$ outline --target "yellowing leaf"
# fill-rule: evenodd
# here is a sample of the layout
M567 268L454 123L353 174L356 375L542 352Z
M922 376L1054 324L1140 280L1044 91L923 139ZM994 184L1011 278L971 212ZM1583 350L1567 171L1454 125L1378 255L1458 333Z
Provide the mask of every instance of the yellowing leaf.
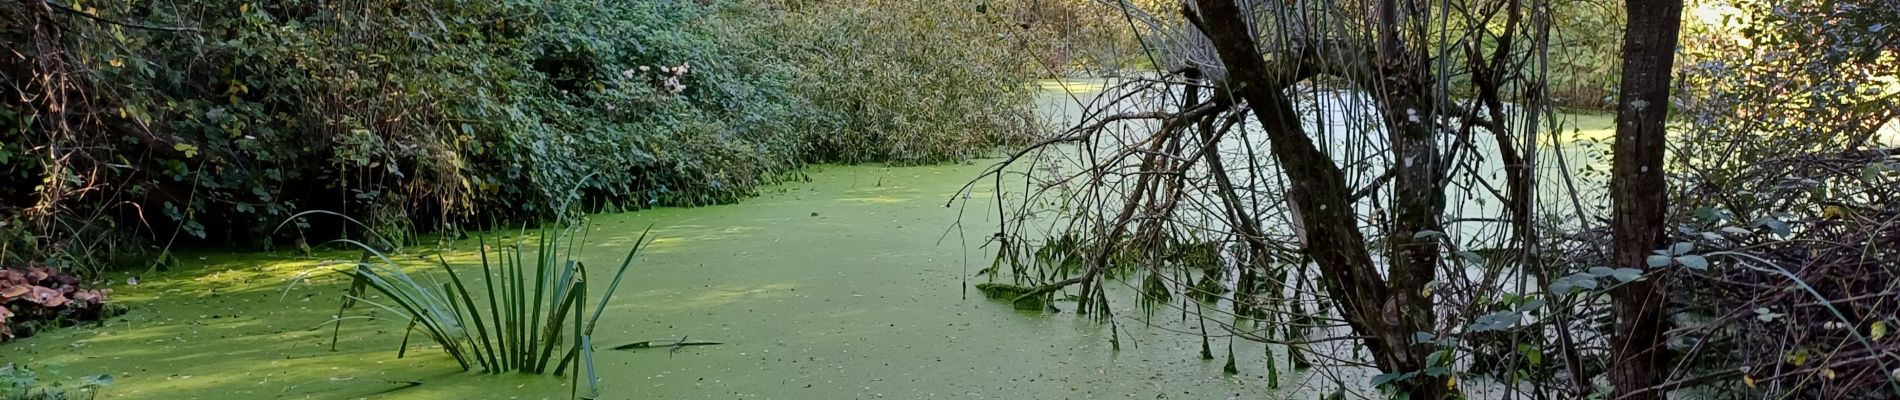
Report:
M248 12L248 7L249 7L248 3L247 3L240 5L240 13L244 13Z
M185 157L192 158L198 153L198 149L195 145L180 143L174 145L174 149L184 153Z
M118 58L114 58L110 60L107 63L113 67L123 67L124 64L122 60Z
M1458 379L1454 376L1448 378L1446 382L1446 389L1456 391L1458 384Z
M1872 324L1871 331L1871 340L1879 340L1887 334L1887 326L1884 321L1877 321Z
M1788 354L1786 357L1787 362L1794 366L1799 367L1804 365L1808 361L1809 355L1808 351L1804 349Z
M1744 382L1748 387L1752 389L1757 387L1755 379L1750 376L1744 375Z
M1821 376L1827 379L1831 380L1836 378L1837 374L1833 369L1829 368L1824 368L1821 372Z
M1848 217L1852 212L1844 207L1836 205L1829 205L1822 208L1822 219L1838 219Z

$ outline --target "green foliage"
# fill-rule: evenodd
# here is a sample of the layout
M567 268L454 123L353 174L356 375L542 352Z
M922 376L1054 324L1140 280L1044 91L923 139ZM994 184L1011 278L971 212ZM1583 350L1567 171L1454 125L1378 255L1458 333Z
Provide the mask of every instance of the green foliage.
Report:
M912 3L816 2L791 10L756 2L426 1L365 0L260 2L212 0L173 8L121 2L86 5L82 11L110 20L188 29L154 30L104 23L59 10L44 12L9 3L1 11L0 38L50 42L64 53L34 53L0 66L17 88L31 90L43 59L63 61L67 73L82 77L64 108L8 97L0 115L0 186L39 188L7 195L0 216L20 221L0 227L15 249L39 249L97 226L162 242L200 240L268 244L271 226L300 209L328 209L363 217L368 229L398 245L422 231L460 229L476 212L510 222L551 218L561 211L735 202L807 162L934 162L967 158L1026 133L1032 70L1010 40L995 40L1009 21L991 14ZM352 228L299 222L288 238L336 236ZM35 17L69 23L63 34L30 28ZM42 157L32 151L47 147L73 153ZM18 250L8 257L39 259L49 255ZM49 216L85 216L61 223Z
M775 52L797 68L790 88L809 103L814 113L803 120L803 141L810 159L855 162L886 160L909 162L938 162L968 158L994 145L1025 138L1031 133L1029 101L1033 90L1022 83L1042 72L1028 61L1030 54L1013 45L984 46L976 42L994 42L1011 24L997 13L979 12L970 7L944 7L926 2L840 3L831 12L798 14L751 34L793 38L810 48L787 52L758 48L755 57Z
M1854 207L1883 205L1876 193L1891 185L1880 151L1900 145L1900 58L1891 45L1900 42L1900 17L1887 6L1841 6L1825 1L1784 2L1735 0L1697 12L1698 28L1685 34L1684 66L1678 76L1686 94L1677 96L1676 105L1689 124L1679 148L1673 148L1672 167L1695 172L1681 177L1685 193L1675 194L1683 215L1704 208L1722 211L1722 219L1752 222L1787 237L1786 216L1826 218L1827 205ZM1810 158L1874 161L1866 164L1816 169L1801 165Z
M1621 78L1623 29L1606 29L1606 27L1623 27L1627 18L1623 4L1617 1L1605 0L1569 0L1552 3L1550 20L1552 24L1549 54L1549 96L1557 105L1595 109L1609 109L1614 102L1617 85Z

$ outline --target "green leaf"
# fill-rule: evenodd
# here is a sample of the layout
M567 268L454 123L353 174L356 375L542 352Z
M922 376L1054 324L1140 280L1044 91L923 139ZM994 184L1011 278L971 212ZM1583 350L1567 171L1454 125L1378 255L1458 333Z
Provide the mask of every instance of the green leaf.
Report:
M1370 384L1375 387L1389 384L1393 382L1408 379L1416 375L1418 372L1410 372L1408 373L1386 373L1377 375L1371 378Z
M1764 307L1760 307L1753 310L1757 315L1757 319L1763 322L1771 322L1784 314L1774 312L1768 308Z
M1467 263L1474 264L1481 264L1483 260L1482 256L1474 252L1468 251L1459 251L1455 254L1459 256Z
M1673 256L1678 256L1687 254L1693 251L1694 247L1693 243L1687 242L1679 242L1672 245L1669 252Z
M1525 356L1530 365L1535 366L1541 365L1543 361L1543 353L1540 347L1530 343L1519 343L1517 349L1520 354Z
M1680 263L1686 267L1698 270L1706 270L1708 267L1708 261L1703 256L1697 255L1684 255L1679 257L1674 258L1674 261Z
M1651 255L1646 258L1646 264L1652 268L1658 268L1670 265L1673 261L1672 257L1664 255Z
M1546 304L1546 300L1539 298L1537 299L1532 299L1525 302L1517 308L1517 311L1521 313L1527 313L1542 309Z
M1637 280L1641 275L1643 271L1638 269L1630 268L1618 268L1611 271L1611 276L1621 282L1629 282Z
M1569 294L1581 290L1593 290L1598 287L1595 276L1585 273L1577 273L1560 278L1550 286L1550 292L1554 294L1561 295Z
M1507 330L1515 327L1521 322L1523 315L1516 311L1499 311L1480 317L1471 324L1468 328L1470 332L1482 332Z
M1764 227L1776 234L1783 237L1787 237L1791 235L1791 229L1787 223L1772 217L1764 217L1755 221L1751 226Z

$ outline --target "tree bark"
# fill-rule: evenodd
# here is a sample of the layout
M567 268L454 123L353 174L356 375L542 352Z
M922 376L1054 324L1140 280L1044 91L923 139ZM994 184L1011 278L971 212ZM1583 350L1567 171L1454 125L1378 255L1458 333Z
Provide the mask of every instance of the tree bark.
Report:
M1670 86L1683 6L1682 0L1625 0L1629 18L1624 40L1622 73L1615 142L1613 146L1612 186L1614 245L1614 261L1622 267L1645 268L1647 255L1665 244L1666 185L1663 168ZM1619 400L1661 399L1663 392L1644 390L1659 383L1666 360L1663 333L1666 329L1665 297L1669 284L1666 273L1650 273L1648 279L1624 285L1612 292L1615 321L1609 377Z
M1336 301L1346 321L1366 339L1361 342L1371 353L1377 366L1385 372L1412 372L1424 370L1430 346L1412 346L1412 333L1431 330L1430 302L1417 289L1430 280L1438 253L1410 246L1397 256L1392 271L1394 287L1388 287L1377 272L1349 199L1351 191L1336 163L1311 142L1283 89L1289 84L1267 67L1242 16L1247 15L1230 0L1198 0L1199 12L1189 12L1189 18L1199 18L1197 25L1210 39L1228 72L1228 82L1236 95L1250 104L1268 139L1270 149L1290 184L1288 195L1307 232L1306 252L1320 268L1322 282L1329 296ZM1420 377L1397 383L1399 389L1417 399L1443 399L1447 386L1420 373ZM1432 206L1429 186L1414 186L1397 190L1414 190L1427 209L1411 221L1424 221L1420 226L1431 226L1436 215L1425 215ZM1395 135L1409 141L1430 133L1406 132L1419 125L1394 127ZM1381 88L1380 93L1414 90L1419 80ZM1413 164L1428 163L1418 170L1434 176L1436 161L1414 160ZM1401 154L1429 151L1433 148L1422 146L1400 149ZM1424 108L1414 111L1424 120ZM1442 205L1442 192L1435 196Z

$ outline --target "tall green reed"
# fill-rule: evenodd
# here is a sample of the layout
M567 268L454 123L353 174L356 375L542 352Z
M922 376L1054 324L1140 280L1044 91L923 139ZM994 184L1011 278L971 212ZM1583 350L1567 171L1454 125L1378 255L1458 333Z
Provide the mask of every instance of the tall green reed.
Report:
M650 227L634 242L598 299L589 298L589 267L575 256L575 249L583 240L566 225L540 229L531 245L525 233L510 246L491 246L487 239L480 239L481 284L471 285L456 268L438 254L435 264L448 278L446 283L424 268L419 278L373 246L344 238L336 241L363 249L364 259L341 271L355 279L352 291L344 296L344 309L355 303L367 304L406 317L409 324L401 353L406 351L409 332L419 331L435 342L466 371L478 367L486 373L517 372L540 374L565 374L569 368L585 369L590 391L597 390L598 382L593 363L592 335L605 308L650 234ZM383 295L379 300L364 295L369 288ZM308 211L297 216L317 213L348 217L325 211ZM573 376L576 391L579 387L579 374Z

